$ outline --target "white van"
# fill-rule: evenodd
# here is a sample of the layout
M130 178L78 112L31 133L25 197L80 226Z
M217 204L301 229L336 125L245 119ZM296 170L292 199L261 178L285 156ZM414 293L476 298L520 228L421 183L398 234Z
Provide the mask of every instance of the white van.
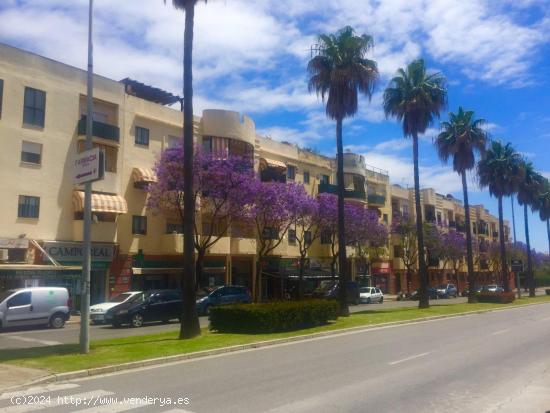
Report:
M69 306L69 294L67 288L57 287L33 287L13 290L8 290L0 293L0 328L5 327L27 326L40 325L48 325L54 328L61 328L70 317Z

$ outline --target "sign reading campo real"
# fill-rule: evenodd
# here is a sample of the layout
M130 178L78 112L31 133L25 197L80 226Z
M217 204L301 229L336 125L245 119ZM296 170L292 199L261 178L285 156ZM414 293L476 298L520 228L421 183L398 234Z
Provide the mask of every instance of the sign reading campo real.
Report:
M104 152L99 148L94 148L77 154L74 165L74 180L75 184L82 184L87 182L91 182L103 179L104 173Z

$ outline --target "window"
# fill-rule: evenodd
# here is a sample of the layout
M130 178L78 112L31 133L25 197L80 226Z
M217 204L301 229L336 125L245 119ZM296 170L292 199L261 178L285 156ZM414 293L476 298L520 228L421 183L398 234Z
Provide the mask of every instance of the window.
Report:
M306 246L311 245L312 243L312 235L311 231L305 231L304 234L304 241Z
M288 235L288 241L289 245L296 245L296 230L290 230L289 228Z
M203 137L203 141L202 141L204 153L212 153L212 138L210 137Z
M182 224L174 223L167 223L166 226L166 233L169 234L182 234L183 232L183 226Z
M323 231L321 234L321 244L331 244L332 242L332 235L330 231Z
M30 305L31 303L31 292L23 292L14 296L8 300L7 306L8 308L21 306Z
M388 214L383 214L383 220L387 225L388 223Z
M41 164L41 160L42 144L27 141L23 141L22 144L21 158L21 162L36 164Z
M288 165L287 168L287 178L291 180L293 180L295 179L296 167L291 165Z
M45 113L45 107L46 93L43 91L35 89L28 87L25 88L24 103L24 108L23 121L25 124L38 126L40 127L44 127Z
M117 171L117 164L118 148L109 145L105 145L94 143L93 146L94 148L98 147L104 151L105 172L109 172L116 173ZM78 154L86 150L86 146L85 141L78 141Z
M397 258L402 258L403 256L403 248L399 245L394 245L393 247L394 253L394 257Z
M40 197L28 196L20 195L18 205L18 218L39 218L40 201Z
M279 239L279 235L277 230L274 228L269 227L265 227L262 232L262 238L267 240L271 239L273 240L277 240Z
M330 182L330 177L327 175L321 175L320 183L323 184L329 184Z
M135 128L135 143L139 145L149 146L149 129L137 126Z
M0 79L0 117L1 119L2 110L3 92L3 79Z
M168 136L167 143L168 148L172 148L181 147L183 141L181 137L172 136Z
M147 217L145 216L135 216L134 214L132 221L132 232L133 234L144 235L147 233Z
M309 171L304 171L303 176L303 180L304 184L309 184L310 182L310 175Z

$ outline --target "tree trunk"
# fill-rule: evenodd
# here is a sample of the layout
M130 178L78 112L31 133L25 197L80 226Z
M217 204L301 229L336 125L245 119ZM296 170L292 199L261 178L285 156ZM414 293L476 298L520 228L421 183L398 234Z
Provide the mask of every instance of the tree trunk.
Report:
M416 218L418 251L419 269L419 279L420 283L419 290L419 308L429 308L428 283L428 277L425 257L424 240L421 203L420 196L419 171L418 137L416 131L413 134L413 150L414 172L415 200Z
M298 295L298 299L302 301L304 294L303 276L304 277L305 257L301 255L300 259L299 268L299 278Z
M546 220L547 232L549 247L549 255L550 253L550 219L548 219Z
M202 278L203 273L204 269L204 265L205 251L203 250L199 250L197 254L197 257L195 263L196 285L196 291L198 291L200 286L200 281Z
M470 215L470 211L467 186L466 173L464 170L461 175L462 179L463 193L465 213L466 246L467 246L467 266L468 294L468 303L473 303L477 302L475 291L475 283L474 270L472 246L471 226Z
M336 280L336 262L333 257L331 263L331 278L334 283Z
M192 338L201 334L198 316L196 309L194 250L194 229L195 209L193 193L193 113L192 61L194 10L194 2L185 2L184 60L184 71L183 75L184 91L184 102L183 106L184 116L183 134L184 146L184 223L184 241L183 270L181 287L182 291L182 312L179 339Z
M525 233L527 249L527 284L529 288L529 297L535 297L535 282L533 272L532 262L532 258L530 244L530 240L528 218L528 206L526 202L524 205L524 213ZM517 285L518 289L521 287Z
M503 209L503 203L502 196L498 196L498 201L499 223L499 237L500 245L501 267L501 276L503 287L506 293L510 291L509 285L507 264L506 263L506 255L504 235Z
M339 276L339 291L340 315L345 316L349 316L349 310L347 300L347 290L348 278L346 260L345 224L344 215L344 192L345 188L344 183L343 158L342 121L340 117L337 121L336 129L337 151L337 182L338 204L338 245L339 249L338 254Z
M262 259L263 258L259 257L258 258L256 262L256 281L255 285L256 285L255 297L255 301L259 303L260 302L262 301L261 297L262 291L261 281L262 281L261 277L262 269L261 265Z

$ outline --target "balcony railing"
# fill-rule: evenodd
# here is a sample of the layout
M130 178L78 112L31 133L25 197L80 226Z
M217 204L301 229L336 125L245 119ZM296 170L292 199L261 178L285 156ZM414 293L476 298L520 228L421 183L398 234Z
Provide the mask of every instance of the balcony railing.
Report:
M386 201L386 197L384 195L378 194L368 194L368 202L369 204L384 205Z
M344 192L344 197L354 199L366 200L366 195L364 191L356 190L347 190L347 188ZM337 185L327 184L322 183L318 185L318 193L329 193L337 195L337 189L338 189Z
M93 121L92 126L92 136L113 141L119 142L120 136L119 128L116 126L104 123L97 121ZM86 116L82 116L78 123L78 135L82 136L86 135Z

